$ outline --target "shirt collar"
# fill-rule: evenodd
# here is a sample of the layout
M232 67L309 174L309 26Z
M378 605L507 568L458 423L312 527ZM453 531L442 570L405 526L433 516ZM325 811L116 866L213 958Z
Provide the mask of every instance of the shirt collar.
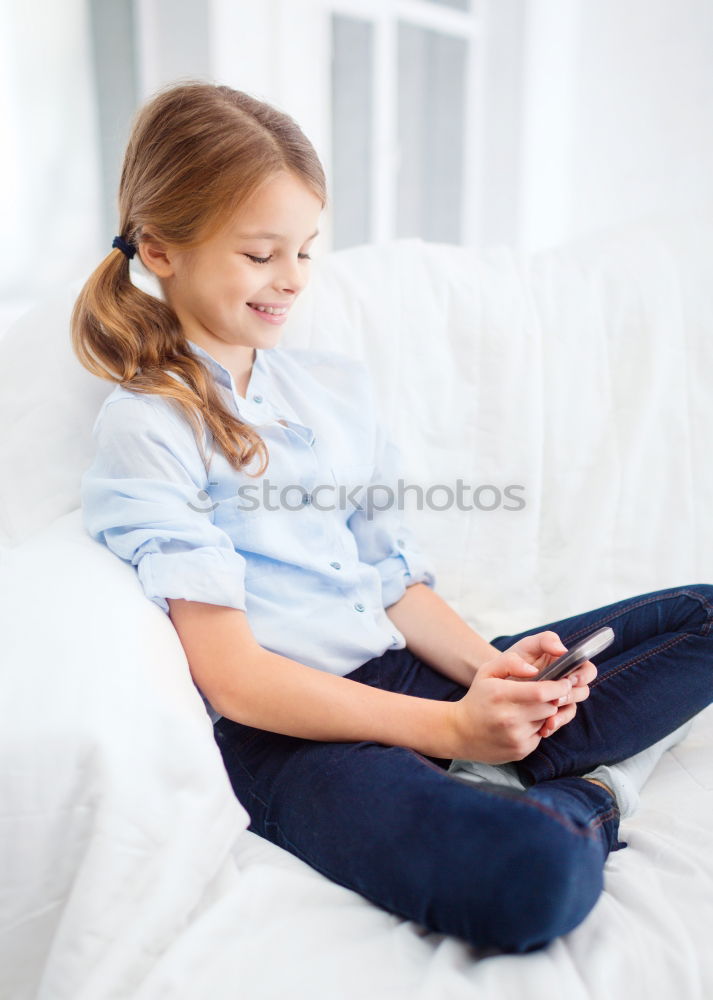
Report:
M187 339L190 349L205 362L219 384L229 389L234 400L240 417L256 424L263 423L272 416L279 417L310 445L314 443L315 437L311 428L295 419L294 414L274 399L268 366L265 356L265 349L255 348L255 357L245 398L237 394L232 374L201 346Z
M219 362L202 347L194 342L187 340L190 349L207 364L218 384L222 385L231 390L232 395L240 412L252 417L258 417L265 412L259 404L254 402L254 397L259 397L264 400L267 378L267 369L264 357L264 349L255 348L255 356L245 397L240 396L236 390L233 377L229 370Z

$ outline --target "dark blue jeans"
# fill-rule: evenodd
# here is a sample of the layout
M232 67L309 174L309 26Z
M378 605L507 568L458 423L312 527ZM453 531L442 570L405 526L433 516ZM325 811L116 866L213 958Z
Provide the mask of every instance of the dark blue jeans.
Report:
M595 905L603 885L603 866L609 852L627 846L618 840L619 813L608 791L579 777L601 763L612 763L633 755L681 726L713 701L713 584L696 584L642 594L591 611L489 641L503 651L524 635L554 630L566 646L600 626L611 625L616 635L614 644L594 659L599 673L572 721L539 744L518 766L528 791L470 781L446 770L451 760L424 756L413 749L370 742L322 742L271 733L223 718L215 724L214 733L234 791L251 816L250 830L289 851L333 881L351 889L389 911L415 921L428 930L455 935L477 948L520 953L533 950L577 926ZM454 701L467 690L420 661L406 648L369 660L347 676L364 684L420 697Z

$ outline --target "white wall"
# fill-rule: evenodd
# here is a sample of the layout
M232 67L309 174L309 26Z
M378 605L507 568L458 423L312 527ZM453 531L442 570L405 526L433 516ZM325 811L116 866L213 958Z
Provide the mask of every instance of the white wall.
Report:
M11 2L0 5L0 218L4 235L0 243L0 332L14 318L41 297L95 263L100 223L99 161L91 64L88 12L84 0L35 0L31 3Z
M525 119L522 170L520 244L525 249L534 249L652 214L694 214L713 211L713 2L703 0L528 0L524 84Z
M505 242L527 252L652 214L713 213L713 0L475 0L484 18L481 54L485 60L481 114L482 167L469 173L473 186L466 199L479 206L471 243L488 246ZM6 320L62 283L90 271L107 248L106 207L100 187L101 143L96 118L96 81L92 71L90 0L13 2L0 4L0 206L4 235L0 248L0 333ZM263 0L250 4L229 0L134 0L138 88L141 98L176 76L206 76L253 92L293 113L315 144L329 171L330 151L326 20L317 16L315 0ZM118 138L129 125L124 121L103 120L102 128Z

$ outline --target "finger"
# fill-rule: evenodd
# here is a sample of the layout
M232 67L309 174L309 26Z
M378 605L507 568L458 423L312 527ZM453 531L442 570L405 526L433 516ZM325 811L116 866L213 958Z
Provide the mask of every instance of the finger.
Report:
M529 656L535 658L544 653L557 657L566 652L566 647L554 631L549 630L523 637L508 649L518 653L526 658Z
M543 723L539 731L539 735L543 738L550 736L555 730L554 725L550 719L546 719Z
M588 685L573 688L572 697L573 702L578 703L587 699L590 694L590 689Z
M577 705L573 703L570 703L559 710L553 721L554 721L556 731L566 725L574 719L577 711Z
M573 686L591 684L597 676L597 668L591 661L587 660L582 663L570 676Z
M540 725L550 721L555 718L560 709L550 701L545 703L521 706L520 710L522 718L533 724Z
M543 739L549 736L556 730L556 726L554 722L554 716L552 719L548 719L544 721L541 727L540 733Z
M548 719L551 721L568 706L580 701L584 701L589 694L589 687L584 688L575 688L561 697L547 703L550 707L550 711L547 714Z
M520 718L532 721L541 720L554 716L558 710L559 706L556 702L541 700L532 700L515 702L511 703L512 711Z
M569 677L557 680L537 681L530 683L513 682L509 687L508 696L514 703L535 702L557 702L561 699L571 700L572 686Z
M478 671L479 675L505 679L513 677L528 679L536 676L538 669L526 660L517 652L511 649L504 652L482 665Z
M546 720L543 724L543 737L549 736L570 722L574 717L576 713L576 704L570 704L559 709L556 715Z
M541 722L543 730L549 728L550 733L561 726L562 720L571 721L577 710L577 702L573 699L567 703L560 705L549 702L542 706L523 706L520 710L525 718L536 724Z

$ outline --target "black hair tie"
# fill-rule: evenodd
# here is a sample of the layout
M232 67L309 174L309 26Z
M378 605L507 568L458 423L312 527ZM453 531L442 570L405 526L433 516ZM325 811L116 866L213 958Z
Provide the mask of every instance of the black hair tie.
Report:
M112 248L117 248L121 250L129 260L135 256L136 248L124 240L122 236L115 236L112 242Z

